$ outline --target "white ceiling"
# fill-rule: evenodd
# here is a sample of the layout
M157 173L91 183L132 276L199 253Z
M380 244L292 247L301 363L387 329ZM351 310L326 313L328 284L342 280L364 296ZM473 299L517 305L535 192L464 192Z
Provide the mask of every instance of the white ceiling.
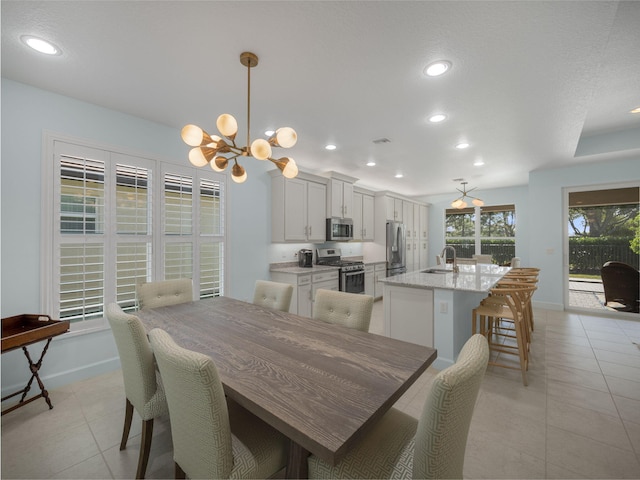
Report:
M458 185L453 179L462 177L480 189L527 184L529 171L640 155L640 116L628 113L640 104L640 2L562 1L441 1L337 1L190 2L186 1L1 1L2 50L2 76L180 129L185 123L194 123L214 134L217 115L230 112L239 120L239 140L246 136L246 69L238 62L241 51L257 53L261 63L251 71L252 139L270 127L293 126L298 133L298 145L287 151L303 170L314 172L339 171L360 179L361 185L413 195L453 192ZM27 49L19 39L27 33L50 40L63 49L63 56L47 57ZM447 59L454 64L450 72L439 78L426 78L422 68L436 59ZM426 118L437 111L449 115L443 124L430 124ZM472 145L468 150L455 150L454 145L463 139ZM329 142L339 147L331 153L323 148ZM485 161L484 167L473 167L476 158ZM364 166L368 159L375 159L376 167ZM373 144L385 136L391 143ZM250 160L245 165L251 176Z

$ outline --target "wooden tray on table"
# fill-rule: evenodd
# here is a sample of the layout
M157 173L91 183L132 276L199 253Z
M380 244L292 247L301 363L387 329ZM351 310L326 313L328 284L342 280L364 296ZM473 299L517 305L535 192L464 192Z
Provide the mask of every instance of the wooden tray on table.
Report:
M14 406L2 411L2 415L27 404L41 397L45 399L50 409L53 407L43 383L39 376L38 372L41 367L43 358L53 337L63 334L69 330L70 322L51 319L48 315L32 314L23 314L10 317L2 318L1 347L1 354L21 347L28 361L31 377L23 389L2 398L2 402L22 393L20 401ZM38 361L33 362L26 346L45 340L46 343ZM37 382L41 393L28 399L26 397L31 388L34 378Z
M48 315L28 314L22 314L2 319L2 329L1 352L3 353L62 334L69 330L70 322L66 321L53 320Z

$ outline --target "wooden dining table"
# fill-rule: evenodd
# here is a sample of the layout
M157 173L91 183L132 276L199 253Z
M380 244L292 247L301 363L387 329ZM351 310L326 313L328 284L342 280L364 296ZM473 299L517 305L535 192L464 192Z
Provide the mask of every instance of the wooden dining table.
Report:
M180 346L212 357L220 376L226 395L289 438L290 446L286 478L307 478L307 455L313 454L333 465L340 461L359 439L402 395L437 357L435 349L355 330L225 297L216 297L187 303L136 312L148 332L156 327L167 331Z

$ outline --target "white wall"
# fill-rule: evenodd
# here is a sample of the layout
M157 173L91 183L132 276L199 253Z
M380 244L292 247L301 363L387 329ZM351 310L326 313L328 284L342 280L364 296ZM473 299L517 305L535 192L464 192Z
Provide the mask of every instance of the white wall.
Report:
M529 178L529 204L531 205L529 223L528 256L530 264L541 268L539 288L536 294L538 304L546 308L563 309L563 246L563 234L567 226L563 224L563 187L604 185L619 182L640 181L640 155L632 159L582 165L564 168L531 172Z
M23 313L44 313L40 305L40 193L43 131L47 131L88 140L101 144L112 145L180 164L187 162L188 147L181 141L179 130L18 83L2 78L1 183L1 270L0 309L2 317ZM255 279L268 279L268 250L270 243L270 179L268 162L251 162L247 163L248 180L240 186L229 180L228 200L227 295L237 298L248 298L252 295ZM54 339L44 362L41 374L50 388L108 371L120 365L110 330L100 332ZM2 354L2 395L21 387L28 381L29 372L22 350Z

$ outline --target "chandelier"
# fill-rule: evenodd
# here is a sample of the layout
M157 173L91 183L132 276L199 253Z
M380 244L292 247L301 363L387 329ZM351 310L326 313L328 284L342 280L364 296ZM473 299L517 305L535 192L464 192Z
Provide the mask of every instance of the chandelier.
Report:
M223 172L232 160L231 177L237 183L243 183L247 177L246 170L238 162L238 158L251 156L258 160L268 160L275 164L286 178L295 178L298 173L298 168L293 158L283 157L278 159L272 158L272 146L287 148L294 146L297 141L297 135L294 129L287 127L277 129L268 140L262 139L256 139L251 144L250 137L250 69L258 65L258 57L250 52L243 52L240 56L240 63L247 67L247 130L246 145L241 147L237 145L235 141L238 128L236 119L231 114L222 114L217 118L216 127L224 139L216 135L210 135L198 126L190 124L182 128L181 137L186 144L193 147L189 153L189 160L195 167L201 167L209 164L214 171Z
M474 188L468 191L466 190L466 186L469 182L464 181L460 183L463 185L463 190L457 189L463 195L458 198L451 203L451 206L455 208L460 209L466 208L468 204L465 200L465 198L472 199L473 205L478 206L483 206L484 202L480 199L467 194L471 192L476 189Z

